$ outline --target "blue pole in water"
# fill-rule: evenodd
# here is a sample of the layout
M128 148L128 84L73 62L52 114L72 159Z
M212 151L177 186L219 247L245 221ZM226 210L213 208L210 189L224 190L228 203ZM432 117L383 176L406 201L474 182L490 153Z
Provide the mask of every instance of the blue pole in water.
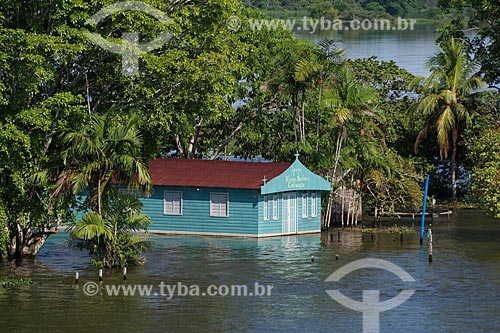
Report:
M420 244L424 243L423 242L424 236L424 228L426 209L427 197L429 180L429 176L427 175L425 182L424 191L423 203L422 212L421 222L420 239Z

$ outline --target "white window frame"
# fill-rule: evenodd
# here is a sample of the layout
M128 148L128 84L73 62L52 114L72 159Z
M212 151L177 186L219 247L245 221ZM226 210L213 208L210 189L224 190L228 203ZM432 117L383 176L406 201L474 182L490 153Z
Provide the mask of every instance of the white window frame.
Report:
M265 194L263 200L263 218L265 221L269 220L269 195Z
M182 216L183 212L183 192L181 191L175 191L165 190L164 193L164 206L163 213L164 215L175 216ZM172 201L172 211L168 212L167 209L167 194L172 194L172 198L171 203ZM179 210L175 212L175 203L176 201L174 195L178 195L179 200Z
M317 193L316 191L312 191L311 194L311 217L317 217L318 215L318 198Z
M211 217L229 217L229 193L219 192L210 192L210 209L209 213ZM219 207L219 212L217 213L213 213L214 209L213 210L215 204L214 201L214 196L221 197L225 197L226 212L225 216L221 214L221 210ZM216 204L220 204L222 203L218 203Z
M307 218L308 216L308 193L307 191L303 191L302 194L302 218Z
M279 195L278 193L274 193L273 195L272 206L272 210L273 220L278 220L279 218Z

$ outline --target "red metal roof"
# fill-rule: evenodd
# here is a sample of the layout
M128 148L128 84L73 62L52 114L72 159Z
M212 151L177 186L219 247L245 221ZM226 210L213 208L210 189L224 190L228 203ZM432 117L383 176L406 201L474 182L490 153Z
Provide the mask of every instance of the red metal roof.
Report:
M291 165L291 163L257 162L239 162L233 161L184 159L170 158L160 158L149 162L149 169L153 185L178 186L190 186L209 187L259 189L263 182L264 175L268 181L282 173Z

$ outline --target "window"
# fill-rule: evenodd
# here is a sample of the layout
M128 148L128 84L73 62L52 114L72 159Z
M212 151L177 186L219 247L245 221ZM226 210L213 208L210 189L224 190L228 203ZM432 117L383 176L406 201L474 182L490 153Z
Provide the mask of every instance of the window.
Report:
M268 195L264 195L263 215L265 221L266 220L269 220L269 197Z
M279 219L279 195L280 194L276 193L274 194L273 195L273 219L275 220Z
M178 191L165 191L164 194L164 214L167 215L182 215L182 192Z
M303 191L302 194L302 218L307 218L308 216L308 195L307 191Z
M210 193L210 216L219 217L228 217L228 213L229 209L228 204L228 193Z
M311 217L317 217L317 193L318 192L315 191L311 192Z

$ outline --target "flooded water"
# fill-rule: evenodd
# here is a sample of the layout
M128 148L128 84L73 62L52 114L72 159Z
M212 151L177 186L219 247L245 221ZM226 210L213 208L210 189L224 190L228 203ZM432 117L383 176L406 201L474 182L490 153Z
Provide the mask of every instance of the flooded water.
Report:
M426 244L420 247L418 235L406 235L401 243L398 235L363 235L353 232L342 232L339 243L336 231L331 242L329 235L310 235L259 240L177 236L154 236L156 251L147 254L148 263L143 267L129 269L126 285L153 285L153 293L148 296L107 296L106 286L123 284L120 272L106 271L100 293L89 297L83 291L85 283L97 281L97 270L89 264L87 254L66 248L66 234L60 233L50 238L37 259L23 261L21 265L7 264L0 266L0 276L30 276L35 285L0 289L0 332L233 332L362 332L362 314L343 307L327 295L325 290L337 289L350 298L361 301L363 290L380 290L381 300L391 299L404 289L416 289L415 295L398 307L380 314L380 332L500 332L500 221L488 218L481 212L460 210L449 223L445 219L434 223L434 261L429 265ZM175 296L171 298L161 294L159 287L162 282L169 285L199 286L202 291L211 286L247 285L253 292L256 282L261 286L272 285L271 295L259 296ZM325 281L336 269L363 257L384 259L398 265L412 275L416 282L403 282L392 273L379 269L363 269L350 273L338 282ZM77 288L74 284L74 273L77 269L82 274Z

